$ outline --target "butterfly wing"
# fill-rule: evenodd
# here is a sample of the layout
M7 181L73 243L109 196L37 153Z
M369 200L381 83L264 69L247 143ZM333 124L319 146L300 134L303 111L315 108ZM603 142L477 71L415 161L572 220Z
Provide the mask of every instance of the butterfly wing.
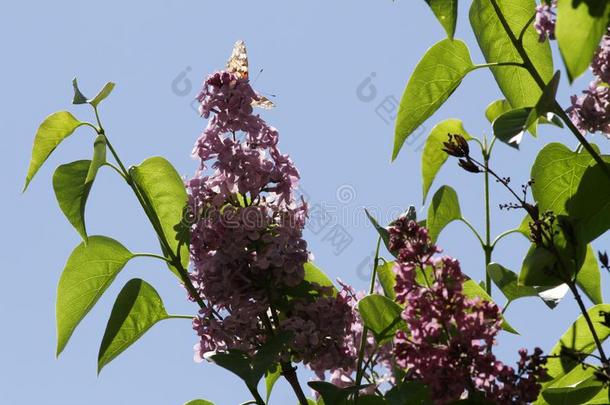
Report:
M237 75L241 78L245 79L249 79L249 70L247 52L246 47L244 41L240 40L235 43L233 48L232 53L227 63L227 69L228 71Z
M256 100L252 102L252 106L261 108L266 109L273 109L276 105L270 100L266 97L259 94L258 96L260 100Z
M246 47L244 41L240 40L235 43L230 57L227 63L227 70L243 79L249 79L249 66ZM271 109L275 107L274 103L266 97L259 95L259 100L252 101L252 106L267 109Z

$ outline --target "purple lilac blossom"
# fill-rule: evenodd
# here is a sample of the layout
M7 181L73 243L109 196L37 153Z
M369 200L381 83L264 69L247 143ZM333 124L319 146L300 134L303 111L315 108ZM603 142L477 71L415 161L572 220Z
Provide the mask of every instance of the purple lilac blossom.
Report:
M610 28L607 32L603 37L595 56L592 62L591 67L593 74L599 78L603 83L610 84Z
M307 215L307 204L294 198L299 174L291 159L278 149L278 131L253 112L252 102L259 98L248 81L224 70L208 76L198 97L202 116L209 119L207 127L196 142L193 154L201 162L195 177L187 181L190 215L192 219L190 250L193 267L190 277L199 295L208 305L192 323L200 339L195 348L195 361L201 361L208 352L236 349L252 354L265 342L272 328L293 332L289 354L316 371L347 367L351 361L348 337L355 313L346 294L340 293L334 296L329 289L313 285L316 297L295 298L287 304L283 292L304 282L304 266L310 256L302 234ZM283 313L281 321L272 308L277 306L282 303Z
M605 85L595 80L589 84L588 89L584 90L582 95L578 96L574 94L571 98L571 106L566 111L569 115L572 121L579 131L584 134L587 132L594 133L598 131L604 133L605 137L610 137L610 89Z
M466 279L462 273L458 261L449 257L435 257L440 250L430 241L427 229L406 218L399 218L390 229L390 249L398 253L398 260L394 268L397 278L395 289L398 302L406 306L402 314L410 332L398 331L394 341L394 351L396 362L401 368L409 370L413 378L423 381L429 387L434 404L446 404L476 392L483 394L486 399L498 404L525 404L535 400L540 390L538 378L545 376L544 361L538 348L530 357L526 351L521 351L518 372L497 360L490 350L501 327L501 313L496 304L477 298L471 299L466 297L461 289Z
M554 40L555 36L556 14L557 0L552 0L550 4L543 0L541 4L536 7L536 14L534 23L534 27L539 36L539 41L542 42L546 41L547 39Z

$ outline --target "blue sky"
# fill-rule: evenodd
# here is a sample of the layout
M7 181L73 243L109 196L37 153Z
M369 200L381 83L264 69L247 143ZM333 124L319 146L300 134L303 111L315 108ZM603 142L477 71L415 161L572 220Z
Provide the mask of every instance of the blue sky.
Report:
M77 330L61 359L55 359L54 299L57 282L68 255L80 240L58 209L51 187L51 174L58 164L89 157L93 136L85 129L66 141L41 170L25 195L20 195L35 130L46 114L67 108L83 119L92 119L89 109L71 105L71 79L77 75L84 94L93 94L108 80L118 83L114 92L100 109L108 135L124 160L133 165L152 155L165 155L185 177L193 173L197 163L190 158L191 147L205 124L191 104L204 75L223 66L236 39L247 41L253 73L263 69L254 86L260 91L276 95L277 108L262 115L281 132L281 150L291 155L302 173L302 185L312 202L326 208L352 241L341 251L329 240L332 227L309 229L306 235L317 264L331 274L365 289L376 234L363 217L363 206L382 214L413 204L421 208L420 147L426 133L442 118L461 118L472 135L490 134L483 107L500 96L489 72L480 69L470 75L446 105L408 141L396 162L390 164L393 126L383 108L401 95L410 73L425 50L445 35L423 1L233 1L84 2L59 0L52 2L4 2L0 8L0 35L4 60L0 67L0 131L4 151L0 164L3 188L2 279L0 286L0 315L4 322L0 339L0 404L93 405L180 405L193 398L206 398L220 405L241 403L250 397L237 379L212 365L192 362L192 346L197 340L188 320L172 320L158 325L96 377L96 355L111 306L122 285L132 277L143 277L157 288L170 312L191 314L195 309L164 265L146 258L132 261ZM87 212L89 232L111 236L135 251L158 252L155 237L127 187L110 170L102 170L92 192ZM538 345L548 351L578 313L575 302L569 297L553 312L533 297L513 304L506 315L521 336L501 334L496 351L503 360L513 363L518 348ZM493 167L519 184L526 181L537 150L548 142L561 140L575 147L573 138L545 126L537 139L527 138L520 152L498 144ZM441 173L432 189L448 183L459 191L463 214L481 230L483 225L482 178L457 171L451 163ZM453 223L439 239L446 252L459 258L465 272L476 280L483 278L483 255L474 238L461 224ZM493 259L517 271L528 244L522 237L512 235L499 245ZM495 210L492 227L495 234L519 224L522 214ZM462 4L457 36L468 41L475 62L483 62L467 24L467 11ZM282 381L270 403L289 403L293 400ZM510 197L494 184L493 207ZM571 90L563 83L559 94L567 102ZM608 237L595 242L595 248L606 249ZM574 85L577 90L586 86L585 78ZM606 151L605 138L594 139Z

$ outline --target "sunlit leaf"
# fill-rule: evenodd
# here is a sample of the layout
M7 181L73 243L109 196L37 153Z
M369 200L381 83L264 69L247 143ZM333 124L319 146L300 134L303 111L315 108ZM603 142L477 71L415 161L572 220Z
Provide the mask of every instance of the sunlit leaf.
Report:
M428 211L427 226L431 240L435 242L443 229L450 223L454 221L462 218L458 196L454 189L445 185L440 188L434 195Z
M436 125L427 137L422 156L423 203L425 203L426 198L430 188L437 174L448 158L448 154L443 149L443 143L449 141L449 134L455 134L463 136L467 141L473 138L465 131L461 120L455 119L448 119Z
M42 123L39 127L35 136L33 148L30 162L23 191L25 191L35 175L50 155L62 141L73 133L76 129L85 124L78 120L70 113L66 111L61 111L49 115Z
M161 298L153 287L141 279L133 279L128 281L118 295L109 318L99 351L98 358L98 373L110 362L143 336L150 328L160 321L169 318Z
M86 246L83 242L73 251L68 260L58 284L56 309L58 341L57 346L57 356L62 352L74 330L99 299L118 274L134 255L117 241L103 236L90 236Z
M407 137L434 113L447 99L458 86L466 74L474 67L467 47L463 41L446 39L439 42L430 48L416 67L409 81L401 99L396 122L393 154L392 161L396 158Z

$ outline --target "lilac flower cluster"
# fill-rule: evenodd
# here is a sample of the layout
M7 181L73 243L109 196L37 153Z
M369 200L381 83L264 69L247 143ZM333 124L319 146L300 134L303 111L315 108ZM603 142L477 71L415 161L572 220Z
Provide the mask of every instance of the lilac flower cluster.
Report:
M534 24L535 29L539 35L539 41L542 42L546 41L547 39L554 40L555 38L556 12L557 4L557 0L552 0L550 4L543 0L541 4L536 7L536 14Z
M501 312L494 303L477 298L470 299L465 296L462 289L465 279L457 260L447 257L434 257L440 251L430 240L427 229L406 218L399 218L390 229L390 248L399 254L395 270L398 279L395 288L398 302L406 305L402 315L410 332L400 331L396 334L394 352L398 366L410 370L413 378L422 380L427 385L436 404L444 404L457 400L467 393L471 395L477 393L498 404L525 404L535 400L540 390L538 379L545 376L544 361L538 348L530 357L525 350L520 352L521 357L517 371L497 360L490 350L501 327Z
M323 370L348 366L347 339L353 320L353 310L346 295L342 293L335 295L328 289L311 284L312 294L298 295L291 300L285 300L289 290L304 284L304 266L310 256L302 233L307 215L307 203L295 199L294 191L300 176L290 158L278 150L278 132L253 112L252 103L260 98L246 79L225 70L208 76L198 97L202 116L209 119L207 127L197 141L193 153L201 162L196 176L187 182L192 223L190 251L193 267L190 277L200 297L209 305L192 324L201 339L195 348L195 359L200 362L207 352L237 349L253 354L267 340L272 331L283 330L292 332L291 354L315 370Z
M320 380L325 380L325 370L329 373L329 381L336 386L343 388L353 386L355 382L353 376L356 371L361 340L364 328L362 319L357 309L358 302L367 295L363 291L357 292L350 286L339 280L342 289L340 295L351 309L349 333L345 337L343 344L343 352L344 360L343 364L331 365L327 368L319 367L315 368L311 367L316 373L316 377ZM378 346L370 333L366 340L363 363L369 363L372 367L381 366L376 372L379 376L377 380L363 389L363 393L372 394L379 384L386 382L395 383L392 371L394 363L391 342ZM319 395L314 392L314 396Z
M599 131L603 133L606 137L610 137L610 90L608 86L610 79L610 29L602 40L591 65L591 69L594 75L594 79L580 97L574 94L571 98L571 105L567 111L575 125L584 135L587 132L594 133Z

